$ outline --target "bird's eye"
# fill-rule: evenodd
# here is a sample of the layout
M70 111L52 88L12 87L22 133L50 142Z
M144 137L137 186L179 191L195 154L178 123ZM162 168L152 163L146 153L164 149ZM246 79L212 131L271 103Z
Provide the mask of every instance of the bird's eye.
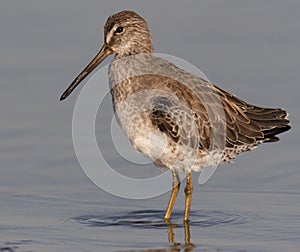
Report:
M116 32L117 33L122 33L124 28L120 26L121 27L117 27Z

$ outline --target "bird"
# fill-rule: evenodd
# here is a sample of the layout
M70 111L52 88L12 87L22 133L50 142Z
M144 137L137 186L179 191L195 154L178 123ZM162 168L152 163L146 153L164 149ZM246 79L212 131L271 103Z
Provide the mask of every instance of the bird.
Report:
M104 44L99 52L74 80L60 97L61 101L67 98L76 87L108 56L114 54L108 73L114 110L119 123L135 149L151 159L155 165L163 169L171 170L173 179L173 187L164 217L166 223L170 222L172 212L181 183L178 173L181 171L185 172L186 179L185 194L185 207L183 219L184 223L189 222L193 188L191 175L192 171L199 172L203 167L218 165L229 162L241 153L255 149L259 144L279 141L277 135L287 131L291 128L287 112L280 108L265 108L250 104L198 76L181 69L174 64L155 55L150 32L147 22L136 12L129 10L124 10L108 17L104 27Z

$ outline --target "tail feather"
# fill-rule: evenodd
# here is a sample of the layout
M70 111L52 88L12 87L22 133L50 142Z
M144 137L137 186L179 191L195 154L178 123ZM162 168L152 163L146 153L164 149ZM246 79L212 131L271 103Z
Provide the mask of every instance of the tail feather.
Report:
M263 131L264 135L264 142L275 142L279 140L279 139L276 135L280 134L287 131L291 129L291 127L290 125L286 125L286 126L274 128L270 130L265 130Z
M288 113L282 109L278 108L277 109L267 108L262 108L253 106L248 108L247 111L247 116L261 128L261 131L264 135L264 139L263 137L264 142L275 142L279 140L280 139L276 136L291 129L290 122L287 117L288 117Z

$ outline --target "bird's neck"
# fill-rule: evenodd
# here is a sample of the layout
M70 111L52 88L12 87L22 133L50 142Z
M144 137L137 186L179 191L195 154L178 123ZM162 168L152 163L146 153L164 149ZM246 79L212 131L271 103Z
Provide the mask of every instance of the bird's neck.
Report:
M125 57L133 55L143 54L147 54L155 52L154 51L152 44L153 43L148 43L146 44L137 44L124 49L124 50L115 55L115 59L119 59Z

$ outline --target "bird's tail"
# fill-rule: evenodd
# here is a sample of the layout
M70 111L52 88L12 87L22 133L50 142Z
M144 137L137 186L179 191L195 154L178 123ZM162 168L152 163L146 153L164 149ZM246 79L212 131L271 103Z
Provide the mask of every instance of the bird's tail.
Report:
M261 127L264 138L263 137L264 142L275 142L279 140L278 136L277 135L289 130L291 128L290 123L290 122L287 117L288 117L288 113L284 110L280 108L262 108L254 106L253 107L247 108L247 116L254 122Z

